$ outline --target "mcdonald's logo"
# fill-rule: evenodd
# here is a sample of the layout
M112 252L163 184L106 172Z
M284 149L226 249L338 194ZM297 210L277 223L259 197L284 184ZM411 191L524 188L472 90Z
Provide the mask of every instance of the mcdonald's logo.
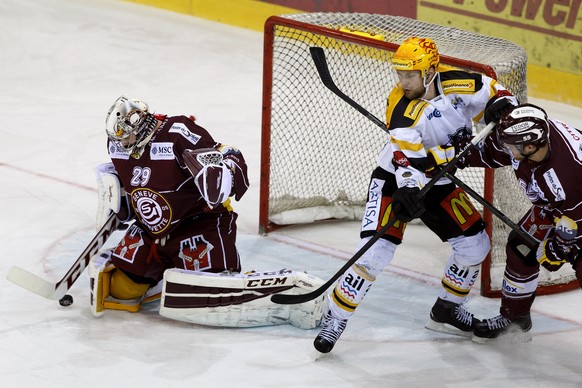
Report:
M458 198L453 198L451 201L451 207L456 218L462 224L464 224L468 221L464 215L465 214L469 216L473 215L476 211L467 195L463 192L460 192Z
M382 227L386 225L390 218L390 217L394 216L392 209L392 197L383 197L381 203L381 211L382 217L377 227L378 232ZM392 227L387 230L386 234L395 237L402 240L406 224L399 221L396 221Z
M475 208L467 194L457 187L441 204L445 209L457 223L462 230L466 230L472 225L480 220L481 217L479 213Z

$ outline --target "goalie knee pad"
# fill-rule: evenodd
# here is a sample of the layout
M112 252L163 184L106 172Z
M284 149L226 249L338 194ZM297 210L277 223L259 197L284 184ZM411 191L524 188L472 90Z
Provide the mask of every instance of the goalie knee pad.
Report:
M322 280L309 275L287 270L264 272L252 272L243 274L233 273L212 273L174 269L167 269L164 274L160 315L170 319L211 326L230 327L251 327L284 324L289 323L299 328L308 329L318 326L326 306L324 296L299 305L285 305L272 303L269 296L276 293L303 293L324 284Z
M110 295L116 298L125 300L138 298L144 295L149 288L149 284L137 283L128 277L124 272L120 270L116 270L111 274Z
M113 265L110 260L111 251L99 253L92 257L88 265L88 271L90 280L91 296L90 300L91 304L91 312L96 317L101 317L106 309L115 310L120 310L132 312L137 312L141 310L142 304L159 300L161 295L161 282L152 288L149 284L143 284L137 283L132 280L124 273Z

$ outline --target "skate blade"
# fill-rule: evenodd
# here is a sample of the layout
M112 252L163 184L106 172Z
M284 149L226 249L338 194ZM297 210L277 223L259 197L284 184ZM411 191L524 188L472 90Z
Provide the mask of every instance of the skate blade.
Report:
M313 361L317 361L321 358L326 356L328 354L326 353L322 353L315 349L312 349L311 353L311 357Z
M530 332L524 332L520 330L515 330L500 335L493 338L479 337L473 334L471 338L472 342L482 344L488 344L498 342L502 342L512 344L518 344L531 342L534 338Z
M473 335L472 331L463 331L451 325L444 323L436 322L430 318L429 318L424 327L429 330L445 334L447 334L469 338Z

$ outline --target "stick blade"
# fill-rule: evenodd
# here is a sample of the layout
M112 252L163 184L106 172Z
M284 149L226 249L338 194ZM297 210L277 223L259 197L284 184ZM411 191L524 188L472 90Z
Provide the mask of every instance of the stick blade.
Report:
M339 90L335 84L331 76L327 62L324 50L320 47L313 46L309 48L310 54L312 58L323 84L328 88L334 90Z
M13 283L38 295L48 299L58 300L59 298L55 291L56 284L48 281L18 266L12 266L7 274L6 278Z
M307 302L319 296L322 292L318 289L308 293L296 295L288 294L275 294L271 296L271 302L278 304L286 304L284 305L293 304L299 304Z

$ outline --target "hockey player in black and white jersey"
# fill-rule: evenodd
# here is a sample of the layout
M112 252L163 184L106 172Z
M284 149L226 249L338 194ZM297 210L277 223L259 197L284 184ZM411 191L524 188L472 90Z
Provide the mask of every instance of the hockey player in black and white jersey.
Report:
M530 309L535 297L540 265L551 271L556 271L565 264L572 265L582 288L582 261L580 252L582 248L582 186L578 180L582 175L582 131L560 121L548 119L544 109L531 104L522 104L506 112L500 119L494 130L494 135L487 138L483 147L471 154L465 163L472 166L493 167L512 166L519 184L533 205L517 224L541 243L537 249L529 247L514 231L509 234L506 246L507 258L503 282L500 315L487 319L476 325L472 341L483 343L508 333L518 333L521 340L530 338L530 334L521 334L529 331L532 326Z
M490 250L490 242L485 230L485 223L465 192L446 178L442 178L427 193L422 202L416 196L435 170L435 166L453 158L456 152L451 140L460 137L470 137L473 122L483 122L484 115L494 114L496 109L505 109L508 104L516 104L517 100L495 80L483 75L455 70L445 70L439 66L439 55L436 44L431 39L414 37L406 40L397 50L391 60L400 82L390 93L386 111L386 121L391 137L378 157L378 167L373 171L368 190L368 200L362 222L360 235L362 246L395 215L399 220L348 270L340 278L330 297L330 305L324 326L314 342L315 349L323 353L331 351L353 313L377 277L393 258L397 247L402 241L406 223L418 217L443 241L449 242L452 250L442 277L442 285L425 327L439 332L470 337L478 321L463 305L477 278L481 264Z

